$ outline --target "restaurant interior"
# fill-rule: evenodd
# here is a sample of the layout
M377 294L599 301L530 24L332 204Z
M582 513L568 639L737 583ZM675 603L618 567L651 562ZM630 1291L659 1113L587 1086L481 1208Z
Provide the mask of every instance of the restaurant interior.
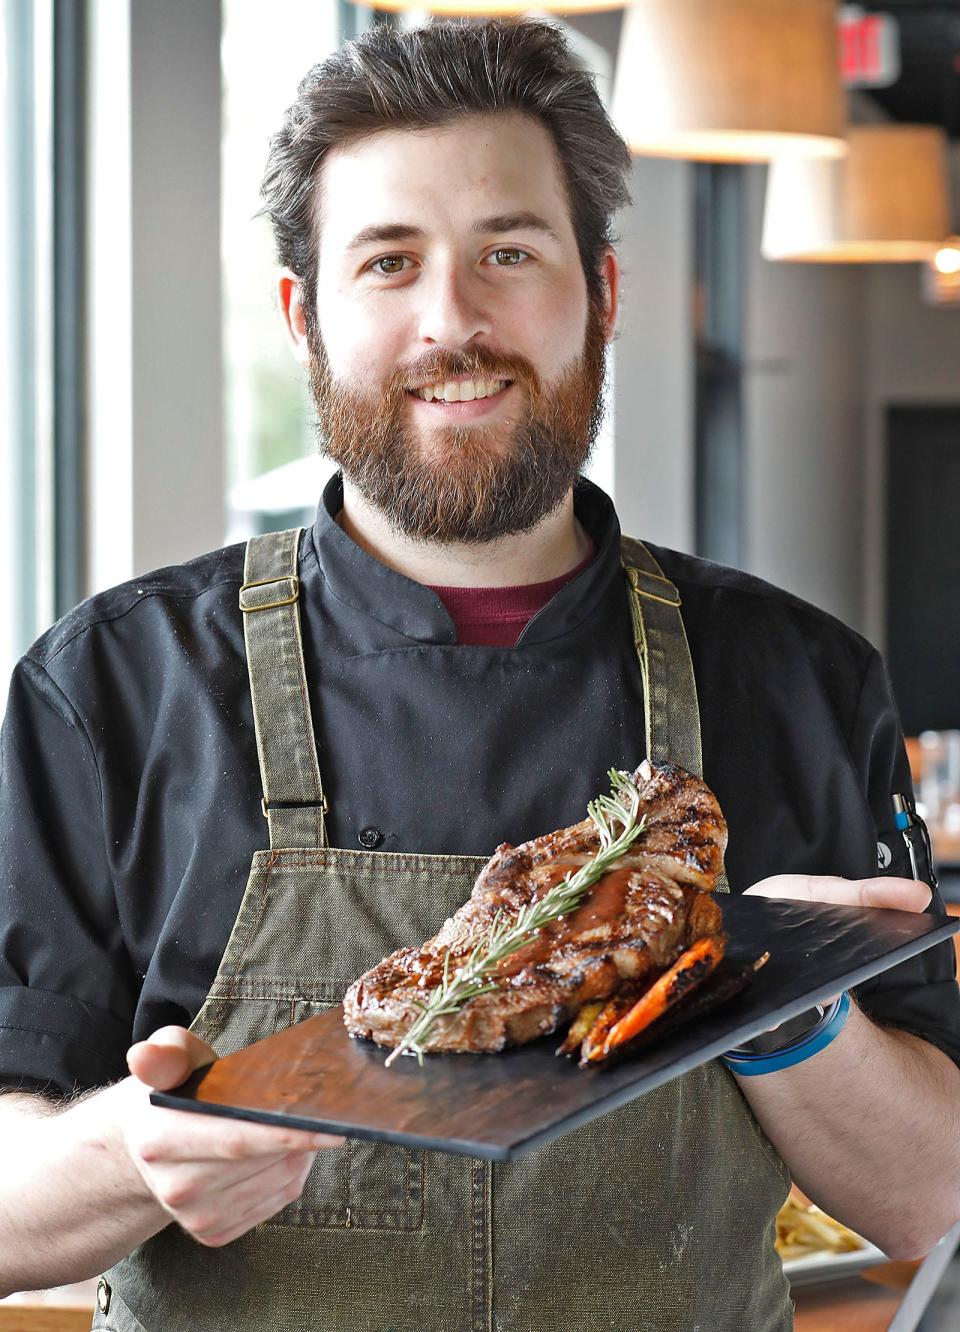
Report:
M557 0L528 11L520 0L396 0L377 10L337 0L5 0L0 10L4 136L0 167L0 403L0 540L6 567L18 570L0 602L0 684L36 637L83 598L116 583L246 537L310 521L331 466L316 454L308 392L284 341L272 288L274 259L267 220L255 216L268 139L308 65L375 22L411 27L434 15L547 14L563 28L633 152L631 203L617 221L625 294L610 362L607 413L587 474L614 497L624 531L755 574L832 613L883 651L903 725L916 797L948 910L960 916L960 90L960 9L955 0L838 4L831 0ZM797 1195L778 1238L795 1297L798 1332L942 1332L960 1327L960 1222L924 1260L892 1262ZM95 1283L0 1301L0 1332L88 1328Z

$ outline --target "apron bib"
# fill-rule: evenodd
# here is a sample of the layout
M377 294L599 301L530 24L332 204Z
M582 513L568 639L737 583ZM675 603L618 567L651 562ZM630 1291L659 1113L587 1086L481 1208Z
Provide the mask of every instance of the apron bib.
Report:
M172 1223L106 1274L93 1326L120 1332L613 1332L787 1332L793 1325L789 1288L774 1247L774 1218L789 1189L789 1175L727 1070L715 1060L513 1162L492 1162L356 1139L319 1153L300 1200L222 1249L205 1248ZM338 1003L354 978L400 947L421 945L466 900L485 858L357 851L328 846L324 797L307 694L298 609L298 530L255 537L248 544L241 601L270 849L255 853L246 890L214 983L191 1029L223 1056ZM702 772L697 696L677 592L642 543L623 538L634 638L643 674L648 756Z

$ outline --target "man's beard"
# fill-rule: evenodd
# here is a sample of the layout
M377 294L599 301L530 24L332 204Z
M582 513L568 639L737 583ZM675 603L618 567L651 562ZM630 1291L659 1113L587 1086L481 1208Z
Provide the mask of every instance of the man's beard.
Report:
M383 514L395 531L414 539L439 543L481 543L528 531L560 506L588 459L602 420L606 346L601 311L591 302L582 354L553 384L544 384L526 357L494 354L480 347L460 353L439 349L396 371L380 393L356 391L347 382L333 379L323 342L315 330L310 333L310 385L317 410L320 451L337 463L365 500ZM404 419L411 409L406 391L409 386L441 382L462 376L514 381L512 419L501 418L490 424L437 425L422 434Z

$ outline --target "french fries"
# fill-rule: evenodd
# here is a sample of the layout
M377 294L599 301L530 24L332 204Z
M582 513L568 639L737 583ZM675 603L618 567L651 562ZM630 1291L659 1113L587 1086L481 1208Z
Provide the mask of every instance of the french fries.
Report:
M854 1251L865 1247L865 1241L853 1231L825 1213L815 1205L802 1199L796 1190L792 1190L776 1219L776 1251L784 1262L821 1253L838 1253Z

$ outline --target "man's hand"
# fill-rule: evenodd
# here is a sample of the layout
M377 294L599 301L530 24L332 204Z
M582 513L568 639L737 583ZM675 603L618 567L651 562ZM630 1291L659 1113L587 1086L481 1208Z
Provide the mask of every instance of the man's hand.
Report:
M836 876L785 875L770 876L745 890L743 895L760 895L772 898L812 901L847 906L864 906L916 912L922 912L932 899L932 889L924 882L892 876L867 878L862 880L849 880ZM821 1002L828 1008L838 996L831 996Z
M924 1255L960 1215L960 1153L955 1142L956 1107L960 1098L960 1073L942 1051L903 1030L877 1028L854 1004L847 1025L836 1040L809 1060L763 1076L737 1080L755 1115L804 1192L830 1213L875 1243L893 1258L913 1258ZM767 897L923 912L933 895L925 882L891 876L852 880L829 876L777 875L752 885L746 892Z
M160 1108L149 1104L149 1089L168 1090L182 1083L192 1072L215 1059L214 1051L185 1028L166 1027L128 1051L132 1108L124 1126L125 1146L146 1187L170 1216L201 1243L213 1247L224 1246L299 1197L318 1150L342 1145L344 1137L251 1123Z
M815 901L840 905L863 906L921 912L929 905L932 895L930 887L921 881L891 876L852 880L834 876L816 876L783 874L769 877L746 889L744 895L759 895L774 898Z

